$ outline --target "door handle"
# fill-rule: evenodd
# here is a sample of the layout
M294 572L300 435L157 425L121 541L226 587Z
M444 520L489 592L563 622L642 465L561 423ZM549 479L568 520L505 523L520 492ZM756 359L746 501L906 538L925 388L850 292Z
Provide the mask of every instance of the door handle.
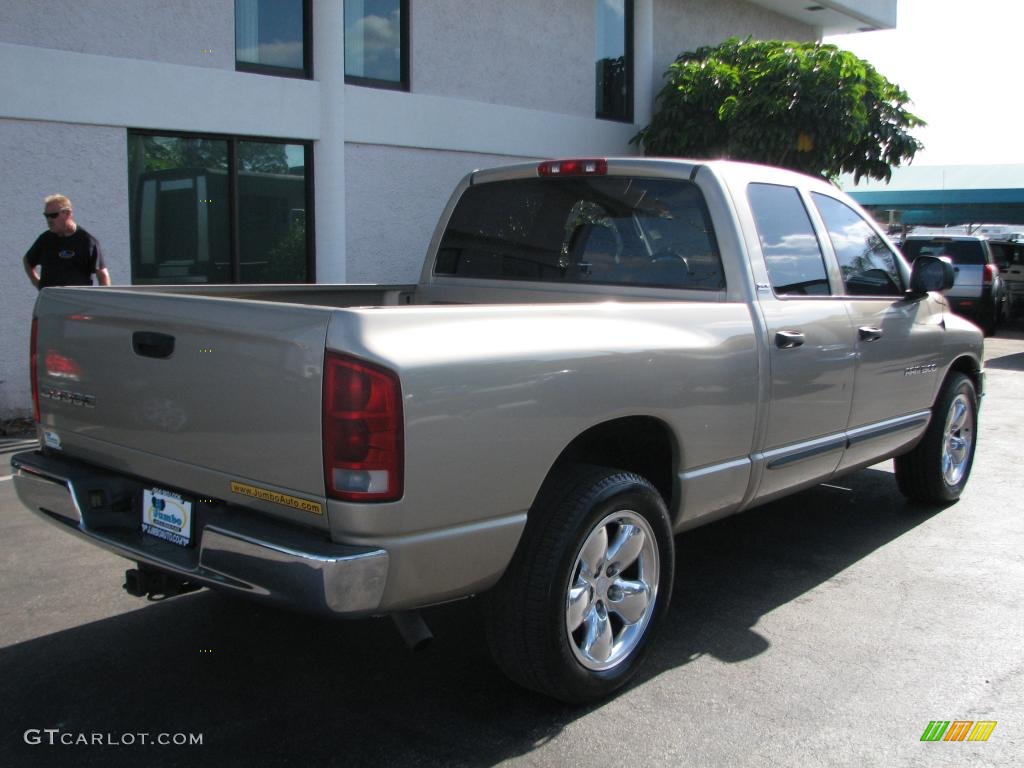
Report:
M871 326L861 326L858 330L860 340L867 342L871 342L879 340L883 334L883 329Z
M787 349L799 347L803 345L805 340L805 336L802 332L791 330L784 330L776 332L775 339L775 345L781 349Z

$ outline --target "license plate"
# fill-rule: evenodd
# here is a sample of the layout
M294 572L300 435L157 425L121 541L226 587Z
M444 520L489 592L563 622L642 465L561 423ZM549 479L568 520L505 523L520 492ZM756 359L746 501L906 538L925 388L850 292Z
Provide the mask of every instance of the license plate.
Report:
M181 546L188 546L191 540L192 526L192 502L183 498L180 494L158 488L144 489L142 509L142 529L144 533L157 537Z

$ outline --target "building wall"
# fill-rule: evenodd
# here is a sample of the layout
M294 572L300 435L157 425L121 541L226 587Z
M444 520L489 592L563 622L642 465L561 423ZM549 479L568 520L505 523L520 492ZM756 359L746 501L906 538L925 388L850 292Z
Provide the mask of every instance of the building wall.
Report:
M30 320L37 293L22 270L22 257L37 237L47 229L42 215L44 196L54 193L66 194L73 203L76 221L99 240L114 282L124 284L130 281L126 156L126 135L124 129L48 122L19 121L0 119L0 160L4 169L4 182L0 186L0 208L5 226L0 227L3 278L0 282L0 420L25 413L31 406L28 360Z
M742 0L654 0L654 13L656 33L654 51L654 73L657 79L656 92L661 89L663 73L681 52L695 50L702 46L715 45L732 36L744 38L748 35L758 39L817 40L817 29Z
M594 110L594 23L593 0L559 0L557 13L552 13L550 0L473 0L432 0L428 3L412 2L412 88L413 92L592 117Z
M317 274L319 281L415 282L436 220L457 180L471 170L521 159L586 154L617 155L637 152L628 140L650 119L652 95L661 87L662 72L681 50L718 42L729 35L813 39L816 31L744 0L635 0L635 123L627 124L594 119L594 12L592 0L560 0L556 14L547 0L412 0L411 5L411 93L344 85L342 4L339 0L312 0L314 81L235 72L234 0L45 0L0 3L0 165L5 170L0 192L0 267L9 278L0 282L0 419L29 412L27 349L33 290L21 271L21 256L44 227L40 216L42 196L58 190L72 197L78 221L101 241L115 284L130 282L126 136L129 129L266 137L314 143Z
M428 245L439 217L458 181L466 174L476 169L505 164L524 158L349 143L346 147L346 170L347 228L346 247L348 280L352 282L414 283L418 281Z
M0 3L0 42L121 58L155 61L234 70L235 65L234 20L234 0L56 0L44 0L29 2L11 1Z

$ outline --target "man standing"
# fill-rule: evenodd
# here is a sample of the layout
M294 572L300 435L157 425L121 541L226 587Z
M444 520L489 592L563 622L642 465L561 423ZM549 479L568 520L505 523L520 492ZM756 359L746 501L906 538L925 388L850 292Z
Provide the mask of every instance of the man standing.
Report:
M26 273L33 284L39 289L52 286L79 285L92 285L92 275L96 273L98 285L110 285L110 276L104 262L98 241L74 221L71 202L65 195L54 194L45 198L43 214L47 221L48 231L40 235L25 255L23 261Z

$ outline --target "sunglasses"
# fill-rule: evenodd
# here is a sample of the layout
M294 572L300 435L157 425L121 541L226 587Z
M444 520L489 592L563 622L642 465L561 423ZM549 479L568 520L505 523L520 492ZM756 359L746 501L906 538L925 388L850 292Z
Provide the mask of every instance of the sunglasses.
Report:
M69 212L69 209L62 209L61 211L49 213L45 212L43 214L45 218L50 219L54 219L63 213Z

